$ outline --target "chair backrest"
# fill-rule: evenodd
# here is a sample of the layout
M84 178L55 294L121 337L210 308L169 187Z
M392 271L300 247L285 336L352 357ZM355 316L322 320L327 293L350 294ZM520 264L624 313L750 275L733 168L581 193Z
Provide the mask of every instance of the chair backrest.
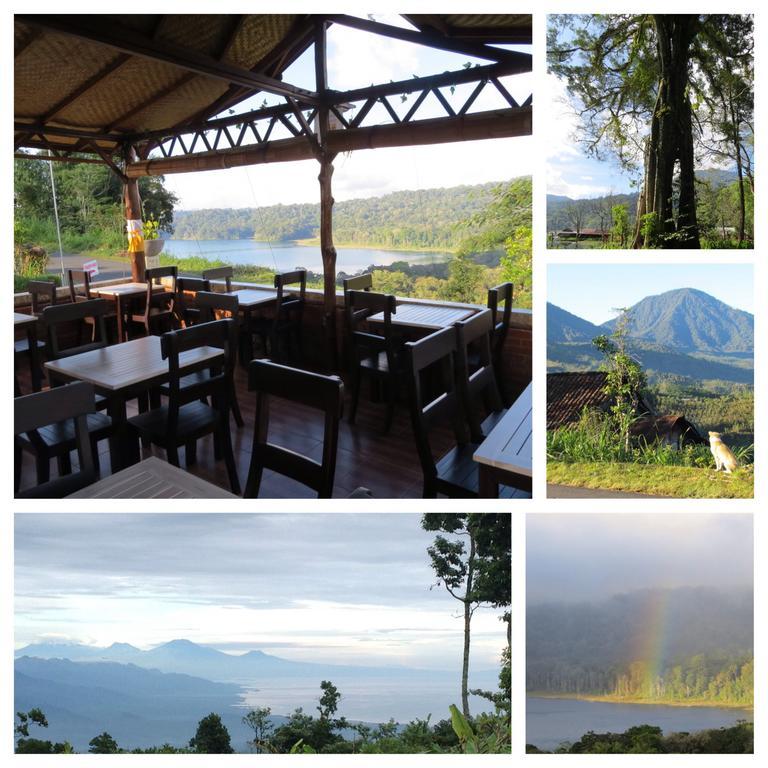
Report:
M315 490L320 498L330 498L333 492L339 428L343 405L343 383L339 377L323 375L274 363L268 360L252 360L249 365L249 390L257 392L254 435L250 467L244 496L253 498L258 496L263 470L269 469L295 480ZM319 462L282 446L269 442L269 396L276 396L324 412L324 430L322 458Z
M349 336L349 342L353 349L359 350L364 349L386 351L390 354L394 355L394 344L391 331L392 327L391 318L396 312L396 296L364 291L351 290L346 294L345 311L346 325ZM372 329L360 330L359 326L370 317L380 313L384 314L380 333L374 333ZM393 358L387 361L392 366Z
M457 388L461 398L463 409L469 423L471 439L479 443L483 438L482 429L482 412L500 411L504 406L499 392L491 354L492 314L491 309L486 309L466 319L455 324L457 349L456 354L456 374ZM468 359L470 347L476 352L478 363L477 367L471 373Z
M159 311L164 315L171 315L175 313L177 292L178 270L176 265L161 267L145 269L145 281L147 285L147 293L145 307L145 314L149 315L152 309ZM171 285L170 290L163 282L163 278L171 278ZM163 287L162 291L157 290L158 287Z
M239 310L239 299L236 293L232 295L207 291L199 291L196 297L197 305L200 312L200 321L204 323L224 317L229 317L237 319Z
M72 303L52 305L45 307L42 313L42 318L47 330L47 345L46 354L49 359L54 360L93 350L102 348L107 346L108 340L105 321L105 317L110 311L110 302L104 299L91 299ZM95 327L95 340L89 343L68 347L62 347L62 324L83 323L87 317L93 319Z
M87 425L87 414L95 412L95 395L93 385L83 382L77 382L41 392L15 398L14 403L14 436L32 432L42 427L70 419L74 419L75 440L79 466L78 472L60 477L37 486L17 492L17 497L52 498L61 498L96 481L97 477Z
M176 427L179 408L186 403L210 396L214 398L214 405L222 412L228 413L229 405L229 395L236 354L235 321L230 319L225 319L217 321L200 323L183 329L167 332L161 336L161 352L163 359L169 360L168 398L168 430L170 434ZM183 353L201 347L211 347L223 350L222 359L200 363L196 368L185 367L182 371L180 357ZM181 387L181 379L195 369L210 369L211 375Z
M499 353L503 345L509 328L513 301L513 285L510 281L489 289L487 304L492 314L493 340L494 351Z
M469 436L464 418L462 405L455 384L456 332L452 326L440 330L415 342L408 342L404 345L405 365L408 382L411 417L416 445L425 479L425 488L437 478L437 470L430 440L430 430L439 424L450 423L458 445L469 443Z
M33 280L28 283L27 289L30 294L31 300L31 310L33 315L39 315L45 306L56 304L57 292L57 284L53 281L37 281Z
M206 269L202 273L202 278L209 281L224 279L226 286L226 291L230 293L233 274L233 266L223 266ZM205 290L211 290L209 288Z
M277 298L278 304L285 303L299 299L303 302L305 298L306 290L306 275L307 273L305 269L299 269L293 271L276 274L274 278L274 285L277 290ZM290 286L299 285L299 293L297 297L294 292L290 292L290 296L285 296L284 288Z
M199 317L199 308L197 305L197 293L204 291L210 291L210 281L202 278L182 276L177 278L176 282L177 294L177 300L179 313L185 322L191 322L196 321Z
M67 274L70 297L71 302L90 300L92 298L90 290L90 273L83 270L68 269Z
M343 285L343 290L345 297L351 291L368 291L372 290L373 284L373 278L371 273L366 273L349 278L346 278L342 281Z

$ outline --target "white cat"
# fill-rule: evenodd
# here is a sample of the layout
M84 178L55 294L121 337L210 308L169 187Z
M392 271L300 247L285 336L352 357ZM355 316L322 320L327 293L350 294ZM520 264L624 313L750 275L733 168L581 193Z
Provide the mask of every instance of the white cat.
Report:
M722 442L720 433L709 431L710 448L716 464L716 472L722 468L726 473L730 474L738 466L736 458L730 449Z

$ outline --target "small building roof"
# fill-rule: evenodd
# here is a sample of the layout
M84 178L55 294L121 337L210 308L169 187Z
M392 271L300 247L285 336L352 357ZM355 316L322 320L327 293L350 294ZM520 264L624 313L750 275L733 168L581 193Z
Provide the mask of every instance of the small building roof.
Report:
M707 442L700 434L694 425L681 414L670 414L661 416L647 415L637 419L630 428L630 434L635 437L643 437L649 443L657 439L677 433L684 442L703 444Z

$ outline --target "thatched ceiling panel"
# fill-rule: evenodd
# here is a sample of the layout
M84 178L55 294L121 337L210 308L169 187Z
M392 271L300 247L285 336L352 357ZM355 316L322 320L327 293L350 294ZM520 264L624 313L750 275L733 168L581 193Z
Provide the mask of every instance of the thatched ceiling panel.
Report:
M217 58L220 51L220 47L224 45L227 28L226 17L195 14L197 15L175 15L164 20L156 39L187 48L212 57Z
M181 122L209 104L224 92L228 86L224 82L196 77L176 89L172 93L131 118L132 130L145 131L160 129L168 127L170 115L171 124Z
M17 57L14 68L15 112L18 117L24 116L35 117L44 113L115 58L115 51L95 44L83 42L77 45L77 54L73 56L73 41L71 37L54 34L47 34L41 36Z
M273 15L252 15L246 19L235 41L229 54L224 60L248 68L252 68L280 43L295 22L297 17L290 14L277 14Z
M135 58L129 60L118 69L110 74L59 115L59 119L76 124L84 124L96 128L104 128L154 95L176 83L186 73L176 67L159 62L149 62L143 59ZM132 128L135 121L128 119L129 126L116 126L123 128L128 127Z

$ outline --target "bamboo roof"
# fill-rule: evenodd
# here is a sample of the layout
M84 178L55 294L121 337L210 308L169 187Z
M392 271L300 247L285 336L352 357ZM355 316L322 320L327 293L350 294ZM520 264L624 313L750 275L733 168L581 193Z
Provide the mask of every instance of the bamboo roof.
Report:
M470 55L482 55L493 64L508 66L522 56L496 46L502 43L531 43L531 15L416 15L404 17L417 29L403 30L356 17L293 14L207 15L192 14L154 15L15 15L15 57L14 78L15 148L49 149L56 153L83 152L95 154L105 161L128 145L147 148L142 160L154 146L148 138L173 134L214 117L259 92L281 95L302 121L296 110L317 108L325 103L329 95L299 88L283 81L283 72L316 41L318 26L337 23Z

